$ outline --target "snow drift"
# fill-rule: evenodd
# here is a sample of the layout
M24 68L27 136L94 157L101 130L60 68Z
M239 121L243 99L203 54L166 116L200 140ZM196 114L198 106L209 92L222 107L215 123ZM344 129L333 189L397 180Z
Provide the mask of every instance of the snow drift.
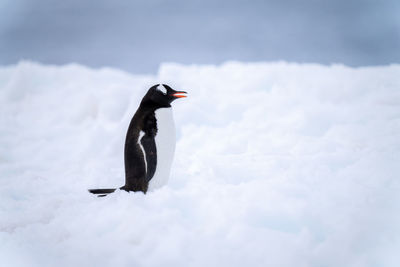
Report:
M79 65L46 66L30 62L23 62L0 69L0 266L367 266L399 266L400 234L399 230L400 118L400 66L349 68L341 65L325 66L310 64L266 63L248 64L231 62L218 66L186 66L175 64L163 64L156 76L133 75L114 69L93 70ZM122 185L124 180L123 149L126 129L145 91L152 85L161 82L189 92L189 98L173 104L178 142L170 180L167 186L148 194L117 192L105 198L97 198L87 192L88 188L104 188Z

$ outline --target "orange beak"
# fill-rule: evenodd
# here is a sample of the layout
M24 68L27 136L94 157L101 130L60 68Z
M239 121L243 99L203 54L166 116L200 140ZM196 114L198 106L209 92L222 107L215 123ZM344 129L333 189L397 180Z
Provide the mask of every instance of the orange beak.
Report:
M171 96L173 96L177 98L181 98L188 97L186 95L187 93L183 91L178 91Z

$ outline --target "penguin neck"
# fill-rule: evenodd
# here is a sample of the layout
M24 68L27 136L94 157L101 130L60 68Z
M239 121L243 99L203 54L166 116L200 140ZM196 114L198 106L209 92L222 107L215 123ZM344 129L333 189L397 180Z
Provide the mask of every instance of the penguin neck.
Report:
M169 104L160 105L160 104L153 101L151 101L143 99L140 104L139 109L143 110L145 112L153 112L158 109L161 108L171 108L171 105Z
M148 101L142 101L137 111L133 117L131 121L131 125L130 125L129 129L135 124L140 126L139 130L140 129L142 129L144 120L150 115L153 114L153 117L157 110L164 109L171 109L171 105L167 106L161 106L156 103ZM133 131L134 127L132 127Z

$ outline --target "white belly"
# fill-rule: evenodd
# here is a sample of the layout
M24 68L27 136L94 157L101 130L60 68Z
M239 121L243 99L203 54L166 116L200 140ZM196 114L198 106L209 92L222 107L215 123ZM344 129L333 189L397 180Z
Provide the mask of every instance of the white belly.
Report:
M169 178L171 166L173 160L176 142L176 138L175 127L173 118L172 113L172 108L160 108L155 111L155 115L157 122L157 135L155 136L155 140L157 152L157 162L156 169L155 173L153 177L150 181L148 190L152 191L153 190L163 186L167 183Z

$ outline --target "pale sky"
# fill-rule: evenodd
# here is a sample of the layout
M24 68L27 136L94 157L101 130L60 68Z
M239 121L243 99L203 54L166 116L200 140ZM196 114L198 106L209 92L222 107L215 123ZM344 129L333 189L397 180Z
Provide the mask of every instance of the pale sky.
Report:
M160 62L176 62L188 64L219 64L228 60L251 61L279 61L320 63L324 64L341 63L352 66L381 65L400 62L400 1L394 0L381 1L367 0L311 0L307 1L283 0L220 0L171 1L165 0L130 1L118 0L71 0L67 1L45 0L0 0L0 65L12 64L24 59L50 64L64 64L73 62L95 67L111 66L137 73L156 73Z

